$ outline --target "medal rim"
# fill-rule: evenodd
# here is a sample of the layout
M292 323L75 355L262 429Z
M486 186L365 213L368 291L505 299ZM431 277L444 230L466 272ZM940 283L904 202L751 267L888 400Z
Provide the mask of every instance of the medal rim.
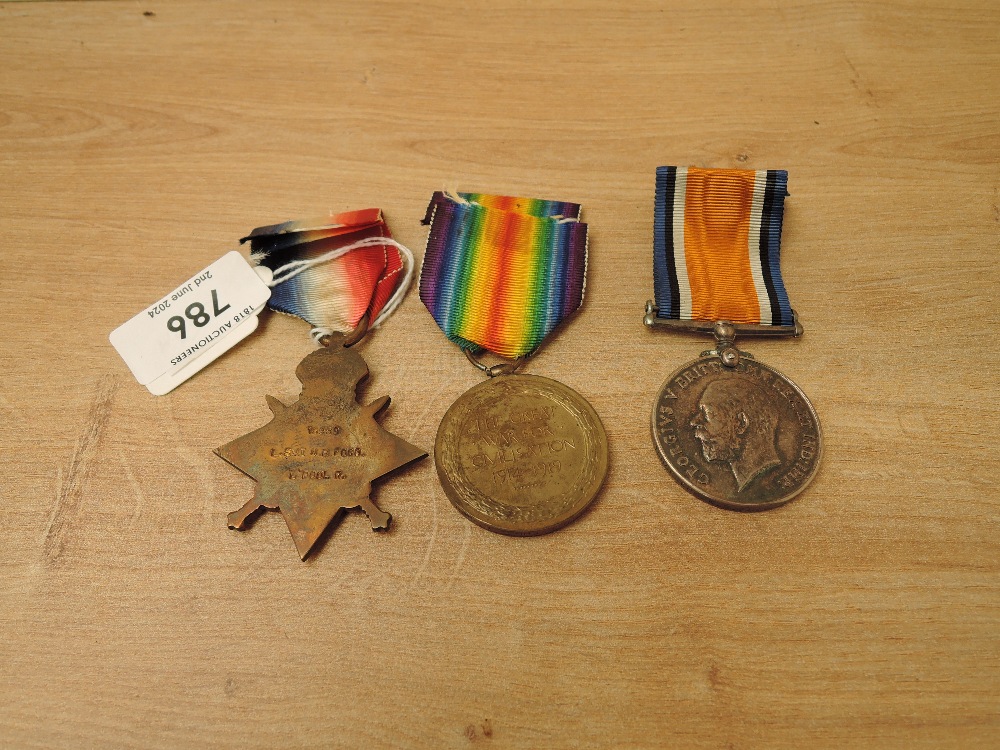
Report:
M672 380L691 367L706 362L719 361L718 355L704 355L690 361L674 370L663 382L655 397L650 415L650 424L654 447L661 462L669 471L673 478L685 489L703 501L724 509L745 512L756 512L770 510L786 504L798 496L815 478L822 460L824 444L822 427L817 413L812 403L801 388L783 373L775 368L754 358L747 358L753 363L768 370L793 388L806 405L816 425L817 441L816 459L811 471L798 488L777 500L765 503L737 503L714 497L703 491L675 468L666 457L666 452L658 434L656 421L657 409L663 394ZM740 353L745 357L747 353Z
M508 375L500 375L476 384L461 394L446 411L439 424L434 447L435 466L439 481L451 504L465 517L477 525L492 532L510 536L526 537L543 535L559 530L576 520L592 506L603 488L609 469L609 450L607 434L599 415L587 399L578 392L561 382L542 376L517 373ZM497 387L497 382L526 381L535 381L540 385L556 388L568 394L581 413L585 414L592 423L598 447L598 468L594 475L598 477L585 493L586 500L574 506L569 513L558 516L553 520L538 528L518 529L498 525L487 518L472 513L462 502L460 493L442 467L443 433L450 414L464 401L471 400L477 391Z

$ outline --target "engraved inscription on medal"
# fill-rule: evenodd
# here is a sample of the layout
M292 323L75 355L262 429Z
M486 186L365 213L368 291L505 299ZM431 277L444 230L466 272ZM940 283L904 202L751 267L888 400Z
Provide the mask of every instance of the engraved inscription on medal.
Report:
M307 448L298 446L290 447L274 447L270 449L269 457L273 459L318 458L338 457L342 458L359 457L364 455L361 447L334 447L330 448L324 447L320 448L316 447Z
M479 416L473 414L467 425L465 439L471 447L470 463L473 471L478 469L490 474L494 483L498 485L510 484L521 490L537 487L560 472L564 459L559 456L565 451L576 451L579 438L575 435L557 434L554 423L555 407L550 405L512 411L506 419L494 414Z
M587 440L577 416L550 395L542 392L521 392L501 398L484 399L458 427L460 463L458 467L463 479L483 493L480 499L484 510L500 514L513 521L531 521L561 513L574 502L573 494L565 492L574 486L583 468L578 448Z
M662 461L686 488L708 501L733 509L768 509L788 501L804 488L815 474L821 450L821 434L818 419L808 399L792 382L770 367L744 357L735 368L724 367L717 357L705 357L681 368L666 381L656 401L652 417L653 436Z
M290 430L286 429L281 435L285 442L261 446L262 457L270 463L275 463L286 479L296 482L310 482L347 479L351 459L358 459L367 455L358 442L364 439L364 430L352 425L356 420L356 415L348 413L346 421L342 408L336 408L321 402L300 402L288 408L288 416L298 422Z

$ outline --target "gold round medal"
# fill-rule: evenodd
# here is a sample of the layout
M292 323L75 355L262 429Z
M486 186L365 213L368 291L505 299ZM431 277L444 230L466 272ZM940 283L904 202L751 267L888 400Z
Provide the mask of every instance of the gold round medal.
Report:
M435 458L439 479L453 506L475 523L497 533L525 536L548 533L564 526L581 514L595 498L606 476L608 465L607 437L597 413L582 396L559 382L539 376L514 374L495 377L468 390L447 410L437 431Z
M765 510L786 503L804 489L818 470L823 440L817 415L805 394L783 374L743 354L735 367L725 367L718 356L704 356L674 371L660 390L652 412L652 434L660 458L681 485L705 501L733 510Z

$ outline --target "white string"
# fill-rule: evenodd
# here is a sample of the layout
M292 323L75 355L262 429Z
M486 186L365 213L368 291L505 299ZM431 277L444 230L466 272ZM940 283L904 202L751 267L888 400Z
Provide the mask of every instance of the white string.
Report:
M405 246L391 238L383 237L369 237L309 259L292 261L274 270L274 275L268 286L272 288L291 279L310 268L331 261L361 248L390 245L399 251L404 273L403 278L374 321L370 322L369 329L375 329L396 311L401 303L412 282L415 263L413 253ZM323 337L334 333L333 329L316 327L310 333L317 342Z
M456 203L464 205L473 205L472 203L461 196L457 190L458 189L445 188L442 192L443 196Z

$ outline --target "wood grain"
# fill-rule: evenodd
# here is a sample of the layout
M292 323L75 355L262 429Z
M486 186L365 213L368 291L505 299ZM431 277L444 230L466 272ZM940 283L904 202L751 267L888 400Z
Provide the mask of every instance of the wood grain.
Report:
M1000 12L995 3L686 1L617 3L132 2L0 3L0 224L6 272L0 275L0 444L5 512L0 518L0 745L12 747L545 747L1000 747L1000 561L998 457L997 236L1000 225ZM591 400L610 433L612 472L594 509L568 529L537 539L507 539L472 526L447 503L429 459L378 488L377 501L395 517L393 531L377 536L352 514L311 561L299 562L280 517L266 516L247 534L227 530L224 515L247 500L252 486L210 451L267 418L264 393L294 399L294 367L311 347L301 322L271 317L252 338L169 396L156 399L135 383L106 340L110 330L225 251L252 226L334 210L382 206L398 239L419 250L426 232L417 222L432 191L446 186L581 201L592 232L587 304L532 362L529 371L563 381ZM704 348L704 340L643 330L641 308L651 292L653 169L661 164L788 169L790 177L783 248L786 286L807 330L800 341L756 341L746 347L793 378L813 398L828 441L820 474L800 499L776 511L747 516L714 509L683 492L659 465L648 434L648 411L663 377ZM441 414L477 377L411 294L393 321L362 344L373 373L365 396L393 395L385 426L416 445L430 449Z

